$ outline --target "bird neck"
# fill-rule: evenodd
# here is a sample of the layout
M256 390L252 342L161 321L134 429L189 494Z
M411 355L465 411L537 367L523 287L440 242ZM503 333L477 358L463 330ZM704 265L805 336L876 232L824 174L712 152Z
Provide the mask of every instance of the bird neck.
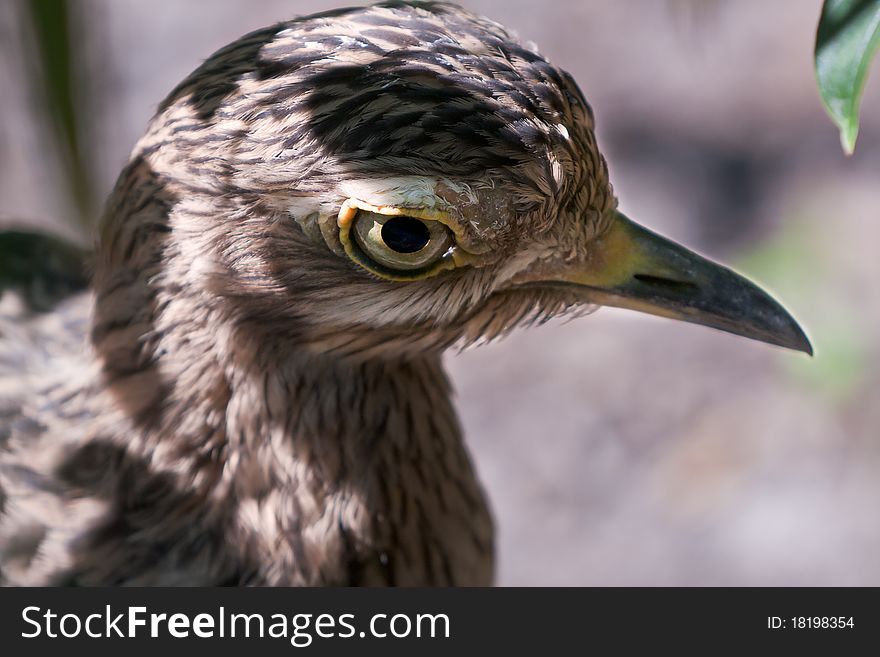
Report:
M129 450L139 450L157 469L175 473L181 487L193 491L203 503L193 507L214 509L191 522L208 523L212 533L234 532L242 549L240 562L259 564L255 581L278 584L489 584L492 576L492 526L487 507L462 439L438 353L400 360L348 361L299 349L257 327L233 323L179 294L156 305L162 311L143 316L148 325L96 328L98 354L103 353L106 387L116 407L124 410L137 438L127 440Z

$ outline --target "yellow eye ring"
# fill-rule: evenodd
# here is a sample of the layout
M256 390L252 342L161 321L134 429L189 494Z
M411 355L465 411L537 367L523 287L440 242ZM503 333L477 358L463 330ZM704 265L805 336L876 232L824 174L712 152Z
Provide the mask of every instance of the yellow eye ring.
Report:
M426 210L405 208L375 207L350 198L343 205L338 215L339 239L347 255L365 269L383 278L399 281L411 281L430 277L463 264L465 260L457 249L454 228L446 219Z
M453 244L452 235L446 227L438 222L424 220L404 215L383 215L361 210L353 222L349 237L362 253L374 263L396 272L421 272L448 253Z

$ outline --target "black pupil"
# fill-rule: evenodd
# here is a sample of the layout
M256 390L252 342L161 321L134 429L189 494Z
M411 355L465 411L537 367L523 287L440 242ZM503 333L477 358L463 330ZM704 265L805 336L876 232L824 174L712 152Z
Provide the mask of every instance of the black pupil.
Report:
M396 252L401 253L413 253L421 250L427 245L430 239L430 232L427 226L420 220L408 217L393 217L385 222L381 230L381 236L386 246Z

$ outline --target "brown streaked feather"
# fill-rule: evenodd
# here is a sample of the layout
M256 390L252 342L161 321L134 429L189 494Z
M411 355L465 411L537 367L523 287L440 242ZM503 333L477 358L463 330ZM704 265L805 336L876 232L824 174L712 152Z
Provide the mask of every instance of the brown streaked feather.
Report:
M596 148L591 110L571 78L497 24L446 3L388 2L372 7L339 10L288 21L248 35L215 53L167 97L120 175L102 222L90 292L71 298L59 312L0 326L0 493L0 573L11 584L401 584L490 584L493 576L493 528L490 514L461 435L440 357L449 346L474 343L573 309L566 291L523 292L504 287L514 271L544 253L572 253L601 229L604 215L615 204L604 161ZM349 260L317 229L355 189L396 190L407 175L430 179L459 214L464 240L486 247L487 262L407 284L378 279ZM2 355L29 348L44 339L57 345L16 372L2 369ZM76 316L73 331L56 324Z

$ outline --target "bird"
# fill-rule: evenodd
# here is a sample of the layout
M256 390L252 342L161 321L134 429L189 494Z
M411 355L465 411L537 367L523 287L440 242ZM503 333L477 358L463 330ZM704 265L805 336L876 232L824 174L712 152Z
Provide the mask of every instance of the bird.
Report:
M251 33L212 54L162 101L107 199L93 248L83 251L23 229L0 234L0 578L5 585L485 586L494 583L494 523L464 439L440 357L447 348L478 345L548 319L613 306L695 323L810 354L810 341L791 315L763 290L737 274L641 226L621 213L595 135L595 114L573 78L500 24L450 3L397 1L301 16Z

